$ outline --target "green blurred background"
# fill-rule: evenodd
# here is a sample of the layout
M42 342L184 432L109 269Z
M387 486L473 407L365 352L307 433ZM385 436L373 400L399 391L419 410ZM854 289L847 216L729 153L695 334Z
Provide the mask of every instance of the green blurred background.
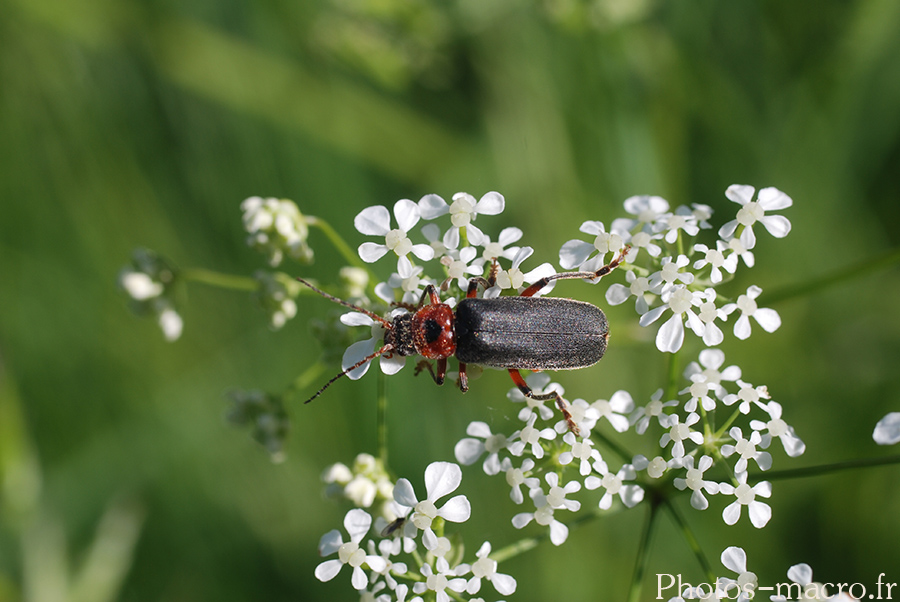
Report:
M8 0L0 4L0 465L3 481L0 527L0 600L146 600L355 600L346 572L327 585L314 580L317 539L340 522L346 507L323 499L318 475L326 465L375 450L375 379L339 383L314 405L293 407L287 462L275 466L244 432L224 424L225 392L236 387L279 391L319 356L305 317L326 315L334 309L321 299L302 298L299 317L275 334L246 295L192 284L183 294L183 338L168 345L153 321L132 317L114 282L136 245L155 249L180 266L247 274L265 265L245 244L238 204L250 195L285 197L334 225L354 247L364 238L352 229L352 216L366 206L435 193L502 191L508 202L504 217L478 221L493 236L505 225L521 226L541 261L552 260L584 219L608 220L622 214L621 201L632 194L660 194L676 204L699 202L715 206L719 225L737 209L722 196L729 183L779 187L793 197L791 236L781 242L761 235L755 270L736 279L734 292L754 283L773 291L854 265L898 245L900 168L900 4L893 0L827 1L484 0L172 1ZM766 385L808 446L806 456L791 461L775 446L776 469L881 455L869 436L878 418L899 408L900 278L893 266L817 294L776 304L785 324L777 333L723 346L750 382ZM684 510L715 566L726 545L742 545L763 584L782 579L790 564L809 562L818 580L874 584L879 571L900 582L898 469L894 466L775 483L774 517L765 530L723 526L720 499L705 513ZM452 459L452 447L472 419L506 425L508 377L487 373L466 397L407 373L388 382L391 468L419 483L427 462ZM624 598L644 513L636 509L577 529L564 547L543 546L502 566L520 580L515 600ZM610 310L615 345L599 367L559 376L569 392L593 401L623 388L644 399L661 384L666 367L628 305ZM461 530L474 548L486 537L496 548L512 541L505 484L468 470L464 484L477 514ZM664 517L653 540L646 600L657 572L702 578L686 545ZM289 272L328 280L342 264L320 233L312 233L315 266L284 265ZM602 291L564 282L560 293L602 303Z

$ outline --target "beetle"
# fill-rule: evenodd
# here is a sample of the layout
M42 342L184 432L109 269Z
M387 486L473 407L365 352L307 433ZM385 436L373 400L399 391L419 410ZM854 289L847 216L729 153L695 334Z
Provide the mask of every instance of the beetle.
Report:
M490 298L477 298L477 287L489 288L493 286L498 265L494 262L488 278L478 277L470 279L466 296L454 309L441 301L437 288L431 284L426 287L417 305L396 304L410 310L389 320L373 312L326 293L301 278L297 280L325 298L367 315L385 328L383 345L371 354L336 375L304 403L309 403L339 378L381 355L422 356L415 373L426 368L438 385L444 383L448 357L455 356L459 363L459 387L462 392L468 391L467 364L475 364L507 370L515 384L525 396L539 401L554 400L571 431L578 434L578 429L564 399L556 390L541 394L534 393L520 373L522 369L534 371L576 369L587 367L599 361L606 351L609 332L608 320L602 310L587 302L564 298L534 297L536 293L555 280L570 279L596 279L608 274L622 263L631 246L626 246L613 261L592 272L578 271L557 273L542 278L522 291L521 295ZM431 360L436 361L436 371L431 364Z

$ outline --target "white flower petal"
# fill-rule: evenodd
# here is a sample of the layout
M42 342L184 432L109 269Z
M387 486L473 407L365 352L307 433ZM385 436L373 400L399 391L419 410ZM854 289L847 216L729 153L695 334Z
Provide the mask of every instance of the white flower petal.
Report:
M477 439L469 438L464 438L458 442L454 448L454 456L459 463L466 466L473 464L485 452L485 447L483 442Z
M366 562L371 570L379 573L384 571L387 567L386 559L380 556L374 555L366 555Z
M396 202L393 209L394 215L399 227L402 231L407 232L413 228L420 218L418 207L414 202L408 199L401 199Z
M532 521L534 517L533 513L519 513L514 516L511 521L514 527L518 529L524 528L528 524Z
M630 288L618 283L614 283L608 288L605 296L607 301L611 305L617 305L622 303L628 299L631 295Z
M366 357L372 354L374 350L375 339L366 339L368 340L359 341L349 346L342 356L342 371L347 369ZM371 362L370 361L347 373L347 377L352 380L356 380L362 377L367 371Z
M706 324L702 339L707 346L715 346L721 344L724 339L724 333L718 326L711 322Z
M383 373L390 376L397 373L404 367L406 359L405 357L395 353L392 357L381 356L379 365Z
M412 248L411 252L418 258L423 261L427 261L431 260L434 256L434 248L429 245L425 244L414 244Z
M503 212L505 205L505 200L502 194L493 191L485 194L481 198L476 204L475 207L476 212L480 214L491 215L496 215Z
M183 325L183 321L180 315L174 310L170 308L166 308L158 315L158 322L163 332L165 340L172 342L178 339L182 333Z
M358 248L358 254L362 260L368 263L373 263L385 255L389 249L384 245L371 242L364 242Z
M473 224L471 223L466 226L466 236L468 240L469 244L477 246L481 245L485 242L486 238L483 232Z
M343 564L340 560L332 559L333 560L328 560L318 565L315 570L315 574L316 578L323 582L329 581L335 577L343 566Z
M756 243L756 236L752 226L750 227L746 227L741 234L740 239L745 248L749 250L754 248Z
M428 220L434 219L448 213L449 211L449 206L443 198L435 194L429 194L422 197L418 202L418 206L419 212L422 218Z
M709 506L708 501L704 495L703 496L702 490L696 490L692 492L690 500L692 507L698 510L704 510Z
M418 502L413 488L410 482L404 478L400 478L393 487L393 497L396 503L408 508L414 507Z
M562 545L567 539L569 531L567 526L559 521L555 520L550 525L550 539L553 544L557 546Z
M731 546L723 551L721 555L721 562L725 567L734 572L740 574L746 572L746 553L741 547Z
M360 233L375 236L385 236L390 230L390 215L386 207L382 206L365 207L354 219L354 226Z
M663 305L656 307L643 314L639 320L639 324L643 327L645 327L654 322L668 309L668 305Z
M343 542L341 534L337 529L333 529L322 536L318 547L318 551L321 556L328 556L338 551Z
M517 269L525 260L532 255L534 251L532 247L526 246L519 248L512 260L512 266Z
M595 249L593 245L584 241L578 240L568 240L561 248L559 253L560 265L563 269L572 269L583 264Z
M757 197L760 206L767 211L783 209L792 206L793 202L791 198L786 194L778 189L773 187L768 187L760 190Z
M738 339L743 340L748 339L751 333L751 328L749 318L745 315L741 315L736 322L734 328L734 334Z
M442 462L433 462L426 467L425 474L425 483L427 494L427 498L432 501L436 500L452 492L458 488L462 479L462 475L460 467L454 463Z
M507 227L501 231L497 241L503 248L521 239L523 235L522 230L516 227Z
M350 312L340 316L340 321L347 326L371 326L374 324L374 320L368 315L358 312Z
M656 337L656 346L660 351L673 353L677 351L681 348L684 338L684 326L680 315L674 315L662 325L659 330Z
M718 233L719 237L725 240L729 240L733 235L735 231L738 224L737 220L731 220L723 225L720 229Z
M892 412L883 417L877 424L874 431L873 436L874 441L880 445L892 445L900 442L900 412Z
M354 567L352 572L351 583L352 587L357 590L363 590L367 586L368 582L367 576L361 567Z
M787 575L792 581L801 585L807 585L812 583L813 572L810 566L804 562L793 566L788 570Z
M372 519L370 515L365 511L358 508L354 508L347 513L344 519L344 526L352 541L357 542L361 540L368 531L371 525Z
M599 221L587 221L583 222L579 229L582 232L596 237L598 235L605 232L605 227L603 223Z
M726 524L733 525L739 520L741 512L741 504L736 501L727 506L723 511L723 519Z
M752 524L757 528L762 528L770 521L772 514L771 506L761 502L753 502L748 506L749 516Z
M473 421L468 426L466 430L467 434L473 437L478 437L484 439L492 435L489 425L487 423L480 421Z
M471 515L471 505L467 498L463 495L458 495L447 501L439 510L438 515L445 519L446 521L459 523L467 521Z
M753 315L754 318L764 330L771 333L778 329L781 325L781 320L779 315L775 310L767 308L758 308Z
M767 498L771 497L772 491L772 483L767 481L763 481L756 484L753 488L754 493L758 496L762 497Z
M791 229L791 222L786 218L779 215L768 215L763 217L759 220L765 227L769 233L777 238L783 238L788 235Z
M517 587L517 583L515 579L508 575L498 573L493 575L491 582L494 587L499 594L506 596L513 594Z
M730 200L739 204L744 205L752 201L753 195L756 189L752 186L746 185L739 185L735 184L730 186L729 186L725 192L725 196Z

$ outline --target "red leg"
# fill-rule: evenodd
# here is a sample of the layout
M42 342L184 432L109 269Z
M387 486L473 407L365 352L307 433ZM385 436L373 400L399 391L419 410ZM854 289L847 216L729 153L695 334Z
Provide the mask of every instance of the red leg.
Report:
M459 377L458 382L460 390L464 393L468 391L468 380L466 370L466 364L461 362L460 361L459 365Z
M564 279L595 279L604 276L620 265L631 246L627 245L613 261L594 272L565 272L559 273L542 278L524 290L520 295L527 297L534 295L552 281Z
M437 371L433 368L430 361L426 359L420 360L416 365L414 375L418 375L422 370L427 370L437 385L442 385L445 379L446 373L447 362L446 358L437 359Z
M495 258L492 263L488 278L486 279L482 277L474 277L469 280L466 297L469 298L477 297L477 287L480 285L485 290L495 285L496 281L496 276L499 270L499 265Z
M540 401L555 399L557 405L565 420L570 431L576 435L580 434L578 427L575 423L568 409L568 405L564 399L555 391L543 394L535 394L522 377L518 369L508 369L509 373L517 387L526 397Z
M437 305L441 303L440 298L434 285L429 284L426 287L421 297L417 308L422 308L425 304L426 298L430 300L430 304Z

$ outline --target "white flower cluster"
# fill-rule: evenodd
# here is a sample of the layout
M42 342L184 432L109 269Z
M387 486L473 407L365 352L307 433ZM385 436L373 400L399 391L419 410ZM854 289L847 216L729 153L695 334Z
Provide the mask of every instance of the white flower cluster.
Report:
M253 296L269 317L271 327L275 330L280 329L289 320L296 316L297 311L296 298L301 288L300 283L283 272L266 272L258 269L254 274L254 278L258 283L259 287Z
M387 519L380 515L375 521L375 531L370 531L374 521L369 513L357 506L345 515L344 526L348 540L337 529L326 533L320 540L319 551L322 556L338 555L317 565L315 576L322 581L330 581L348 564L351 569L351 585L359 592L362 599L376 602L403 601L423 601L423 596L442 602L448 602L464 593L473 596L481 591L483 580L489 582L500 595L511 595L516 589L516 579L497 571L498 562L490 558L491 544L485 541L479 548L471 564L462 562L460 546L442 535L445 522L461 523L469 520L472 506L464 495L457 495L447 500L441 500L458 489L462 479L462 472L458 465L446 462L435 462L427 466L424 477L426 496L420 500L410 482L401 478L394 484L382 481L375 485L369 477L354 476L344 488L348 498L360 506L370 506L378 490L391 489L391 510ZM325 481L345 472L346 467L338 464L326 471ZM375 460L368 457L356 460L378 473ZM352 482L362 479L370 482L353 487ZM412 570L404 559L417 563L417 568Z
M309 231L306 217L300 212L296 204L289 200L255 196L245 199L241 204L244 226L248 234L247 244L264 253L273 267L278 266L286 256L303 263L312 261L313 253L307 242Z
M825 584L812 581L812 569L806 562L792 566L787 572L790 583L782 582L773 587L759 588L757 575L747 569L747 555L741 547L731 546L724 550L720 557L722 564L730 571L736 573L735 577L717 577L714 582L693 584L684 582L671 575L663 575L669 579L659 579L656 599L660 599L674 588L678 594L668 599L668 602L684 602L688 600L733 600L737 602L751 602L759 593L758 589L766 589L776 591L768 598L773 602L785 602L789 600L829 600L837 602L848 602L862 598L854 597L853 590L860 589L861 584ZM879 579L878 585L879 597L883 584ZM838 593L831 593L834 587L838 588Z
M152 251L141 248L134 250L131 263L120 271L118 278L118 285L130 299L132 310L139 315L154 315L167 341L175 341L180 337L183 329L183 319L175 308L174 299L175 269Z
M769 447L777 438L788 457L803 454L805 446L782 417L782 406L771 399L766 387L745 382L740 367L725 365L725 355L717 346L725 340L721 325L737 312L732 332L741 341L751 335L751 318L768 333L781 326L777 312L756 306L761 289L754 285L731 301L716 290L733 277L740 263L753 267L756 223L778 238L787 235L791 226L786 218L768 213L791 205L791 198L771 187L756 192L749 186L730 186L725 196L740 205L736 218L721 227L711 245L697 241L703 231L711 231L712 209L704 204L674 209L661 197L639 196L625 200L626 217L610 223L586 222L579 229L594 241L569 240L559 253L561 267L593 273L624 252L626 257L619 267L627 284L612 284L605 295L612 305L634 298L640 325L647 326L670 314L656 334L656 348L674 354L684 346L686 326L705 346L682 373L682 383L672 382L638 403L629 391L616 391L606 399L575 399L567 406L578 432L540 397L565 390L543 373L530 374L525 380L535 396L525 396L517 386L509 391L508 400L523 405L516 415L521 424L510 433L495 433L486 422L473 421L454 449L458 463L465 466L480 462L486 475L504 475L514 505L530 500L528 510L511 515L511 526L522 530L532 522L543 528L552 544L562 545L568 537L567 514L579 511L586 500L603 511L618 503L629 509L643 502L647 489L691 491L691 506L702 511L710 505L708 496L728 496L722 515L725 524L736 524L746 506L751 523L761 529L770 519L771 484L751 477L750 470L766 471L773 465ZM443 302L453 306L464 297L471 277L482 276L490 265L496 281L483 295L515 294L556 270L546 263L524 272L522 267L534 250L517 245L524 235L517 227L503 229L495 241L474 223L479 216L501 214L505 203L502 195L491 191L478 200L466 193L455 194L449 204L436 194L395 203L392 216L386 207L369 207L353 220L359 232L379 239L359 245L359 256L368 263L387 258L396 263L396 272L374 288L388 315L409 311L417 305L428 283L440 289ZM320 548L326 555L349 545L354 550L320 566L316 576L329 580L345 563L354 565L353 587L370 592L375 600L404 600L407 592L385 577L392 553L418 550L417 535L430 560L420 565L420 573L405 573L415 595L434 590L438 600L449 599L445 591L477 593L466 576L478 566L450 562L449 548L433 525L467 520L471 509L463 496L456 496L439 509L435 502L460 486L460 469L456 464L434 463L426 470L426 500L418 501L408 481L399 480L393 490L397 538L368 543L368 555L359 547L373 521L360 508L347 515L346 526L352 544L345 544L337 532L327 534ZM360 378L369 366L363 360L382 344L383 324L360 312L343 314L344 325L370 327L371 336L348 347L341 362L351 378ZM615 443L610 435L629 431L650 437L650 454L631 454ZM403 368L405 357L380 355L381 371L391 375ZM506 596L512 578L490 573L496 590ZM436 220L449 216L449 225L443 231ZM489 545L478 552L487 565Z
M751 286L733 302L717 305L720 299L715 287L734 276L741 259L748 268L756 263L752 250L757 245L753 227L758 221L775 237L785 237L790 230L790 222L781 215L766 215L767 212L792 206L791 198L774 188L763 188L753 201L754 190L751 186L733 185L726 190L726 197L741 205L736 218L721 227L713 247L697 242L688 247L683 238L697 236L701 230L711 229L712 209L705 205L681 206L672 212L667 201L657 196L636 196L625 200L625 210L634 217L613 220L608 234L601 222L585 222L580 231L596 236L593 243L577 240L568 241L560 251L560 263L564 268L595 269L602 265L607 254L617 252L627 244L632 246L626 260L632 265L627 277L628 285L616 284L609 287L606 297L609 304L618 305L633 297L641 326L647 327L668 313L672 314L657 331L656 344L659 351L676 352L684 342L685 325L708 346L718 346L725 338L717 322L724 322L736 310L740 314L733 327L734 336L742 340L751 336L751 317L768 333L780 327L780 318L774 310L758 307L755 300L763 291L757 286ZM673 249L670 255L664 251L663 244Z
M657 390L645 404L637 406L627 391L617 391L609 398L589 402L576 398L569 407L581 437L569 432L565 421L543 402L527 398L515 387L507 395L512 402L524 404L517 417L524 425L510 434L492 432L485 422L472 422L455 448L456 459L463 465L471 465L485 457L481 467L487 475L503 474L511 488L510 497L517 504L524 503L523 484L536 510L514 516L511 524L520 529L532 520L550 528L550 540L558 545L565 541L567 528L553 517L555 511L577 511L581 504L564 496L583 489L604 491L597 504L600 509L609 509L616 496L629 509L644 500L644 486L658 485L665 474L678 490L691 490L691 505L702 511L709 505L706 495L722 494L735 499L723 509L723 520L730 525L737 522L745 505L752 523L761 529L771 517L771 507L756 498L772 495L769 482L747 483L751 461L757 470L769 470L773 459L767 449L778 438L786 454L794 458L805 452L805 446L782 417L782 406L769 398L766 388L745 382L738 366L724 367L725 355L720 349L706 349L684 371L685 386L674 400L662 401L663 389ZM658 455L651 459L643 455L633 456L613 470L591 435L607 428L621 434L632 429L639 435L650 434L652 425L660 433ZM534 373L525 380L537 394L556 389L561 395L565 391L545 373ZM708 416L719 406L736 406L726 425L715 432ZM716 482L703 474L714 466L714 455L736 480ZM749 417L749 436L738 426L731 426L736 418ZM579 474L563 486L559 481L572 467ZM537 476L544 475L545 485Z

